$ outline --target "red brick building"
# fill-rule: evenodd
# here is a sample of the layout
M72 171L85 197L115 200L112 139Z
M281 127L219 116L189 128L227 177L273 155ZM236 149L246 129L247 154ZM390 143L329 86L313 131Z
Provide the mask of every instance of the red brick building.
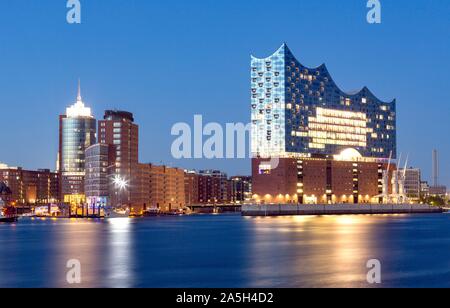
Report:
M58 173L52 172L50 170L42 169L35 171L25 170L21 168L15 168L2 165L0 169L0 181L4 182L11 190L12 195L8 196L9 201L17 206L23 206L46 205L60 202L59 187L59 177Z
M111 202L113 206L127 205L131 205L139 203L142 197L140 193L138 182L139 170L138 144L139 140L139 129L138 125L134 123L134 118L132 113L123 111L116 111L106 110L103 120L98 121L98 137L99 143L111 145L114 149L113 153L114 157L112 178L118 177L127 183L127 189L121 191L111 188Z
M139 164L140 173L139 178L139 193L140 199L138 203L133 204L135 212L152 208L158 209L163 212L171 212L185 208L185 177L184 170L176 168L172 168L165 166L158 166L150 164Z
M186 205L194 205L199 204L199 177L200 177L196 172L190 171L186 171L188 172L185 172L184 180L185 184L185 199Z
M387 202L391 200L402 200L403 196L397 190L390 194L391 186L400 187L402 180L397 178L393 186L390 180L394 166L388 167L390 161L395 162L397 157L397 120L396 100L381 101L366 87L356 93L347 93L339 89L324 64L315 68L306 67L298 61L287 45L283 44L275 53L268 57L251 57L251 150L253 161L253 198L260 202L271 203L306 203L315 204ZM272 166L261 158L280 158L279 166Z
M252 159L253 187L253 199L260 203L266 203L283 204L287 203L316 204L357 203L377 203L382 201L379 196L383 193L382 189L383 171L387 170L388 166L387 162L363 161L341 161L331 158L324 157L320 158L304 158L300 159L286 158L280 159L278 166L274 169L266 159ZM390 165L390 175L394 170L396 166Z
M232 202L232 183L228 178L227 174L217 170L206 170L198 172L185 172L185 196L187 205L210 204L228 204Z

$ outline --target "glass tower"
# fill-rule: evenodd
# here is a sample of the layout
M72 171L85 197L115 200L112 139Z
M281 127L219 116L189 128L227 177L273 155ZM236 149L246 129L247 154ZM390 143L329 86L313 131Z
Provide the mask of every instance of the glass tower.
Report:
M79 85L77 100L75 104L67 108L65 115L60 116L60 135L59 166L61 177L61 192L64 203L80 204L85 202L85 192L84 188L85 170L85 150L92 145L96 143L96 121L91 112L90 108L85 107L81 97L80 85Z
M305 67L296 58L284 43L274 54L267 58L251 58L251 84L252 156L265 158L274 157L317 156L338 155L348 153L356 153L362 157L378 159L396 158L396 101L384 102L373 95L367 87L356 93L344 93L334 82L325 65L314 68Z

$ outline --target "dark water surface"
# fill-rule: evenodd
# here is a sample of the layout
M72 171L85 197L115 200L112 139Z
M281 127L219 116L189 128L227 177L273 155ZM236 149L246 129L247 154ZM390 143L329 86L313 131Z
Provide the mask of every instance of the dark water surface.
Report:
M370 287L366 280L368 259L379 259L382 265L382 287L450 287L450 214L426 215L346 216L312 217L244 218L238 215L216 215L136 219L112 219L108 221L59 220L23 220L15 225L0 224L0 287L70 287L66 280L67 260L78 259L81 263L82 287Z

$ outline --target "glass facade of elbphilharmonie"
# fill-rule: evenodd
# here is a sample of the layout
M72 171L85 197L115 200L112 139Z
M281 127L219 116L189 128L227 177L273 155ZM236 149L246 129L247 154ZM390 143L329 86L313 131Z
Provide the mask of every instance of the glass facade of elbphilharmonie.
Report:
M251 79L252 141L252 153L254 157L288 157L300 154L311 155L337 155L348 149L356 150L362 157L387 159L396 157L396 101L384 102L378 99L366 87L354 94L345 93L335 84L325 65L314 68L305 67L296 58L284 43L281 48L268 58L260 58L252 57L251 66Z

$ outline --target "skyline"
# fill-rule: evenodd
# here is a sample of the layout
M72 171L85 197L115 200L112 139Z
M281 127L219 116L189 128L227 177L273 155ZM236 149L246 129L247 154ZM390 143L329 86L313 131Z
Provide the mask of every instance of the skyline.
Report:
M58 115L76 100L76 79L81 78L85 103L92 108L97 120L104 110L114 108L127 110L134 113L142 134L140 156L145 161L187 168L224 170L231 174L250 174L250 160L189 160L177 161L170 157L170 146L174 138L170 134L170 127L178 121L192 123L194 114L202 114L207 122L249 122L250 86L248 80L250 54L261 57L270 55L285 41L305 65L315 67L325 62L340 88L348 92L367 86L385 100L397 99L399 153L409 153L411 165L422 169L425 179L431 181L432 149L439 150L441 161L441 183L450 186L450 165L444 159L449 156L448 134L450 125L446 120L450 111L443 88L447 85L446 74L450 66L445 57L450 45L443 38L450 23L442 10L436 10L437 5L450 7L445 1L410 3L408 9L396 3L383 2L383 24L373 26L364 22L366 6L354 2L337 5L328 0L326 5L305 1L295 2L300 17L282 28L274 22L272 28L256 33L248 20L248 11L256 9L265 17L270 12L247 4L230 4L227 11L236 14L232 24L220 10L224 9L225 1L213 5L209 0L187 5L175 0L171 8L133 1L130 6L113 0L109 6L83 2L83 25L64 24L64 8L51 3L38 4L25 1L8 5L8 15L0 14L1 38L0 52L5 56L0 59L4 72L0 78L3 102L14 107L7 107L9 117L4 122L9 131L5 142L11 145L0 157L2 162L27 168L56 168ZM163 19L170 15L191 21L184 29L176 29ZM329 18L326 24L308 27L308 22L316 21L318 17ZM23 23L31 25L30 21L42 23L41 32L37 28L23 27ZM412 23L407 21L418 7L423 8ZM163 31L152 31L154 23L164 23ZM45 53L35 45L55 41L56 45L43 46ZM201 21L213 22L208 29L202 27ZM345 33L349 38L342 42L336 36ZM186 34L177 41L172 36L177 33ZM360 39L357 44L347 44L356 37ZM215 38L215 31L220 31L222 40ZM154 41L165 48L154 48ZM204 12L197 6L205 3ZM17 117L30 124L24 126ZM282 9L275 7L270 10L278 12ZM310 29L299 34L298 29ZM153 18L143 19L149 13ZM332 31L325 29L333 24ZM147 40L145 34L153 34Z

